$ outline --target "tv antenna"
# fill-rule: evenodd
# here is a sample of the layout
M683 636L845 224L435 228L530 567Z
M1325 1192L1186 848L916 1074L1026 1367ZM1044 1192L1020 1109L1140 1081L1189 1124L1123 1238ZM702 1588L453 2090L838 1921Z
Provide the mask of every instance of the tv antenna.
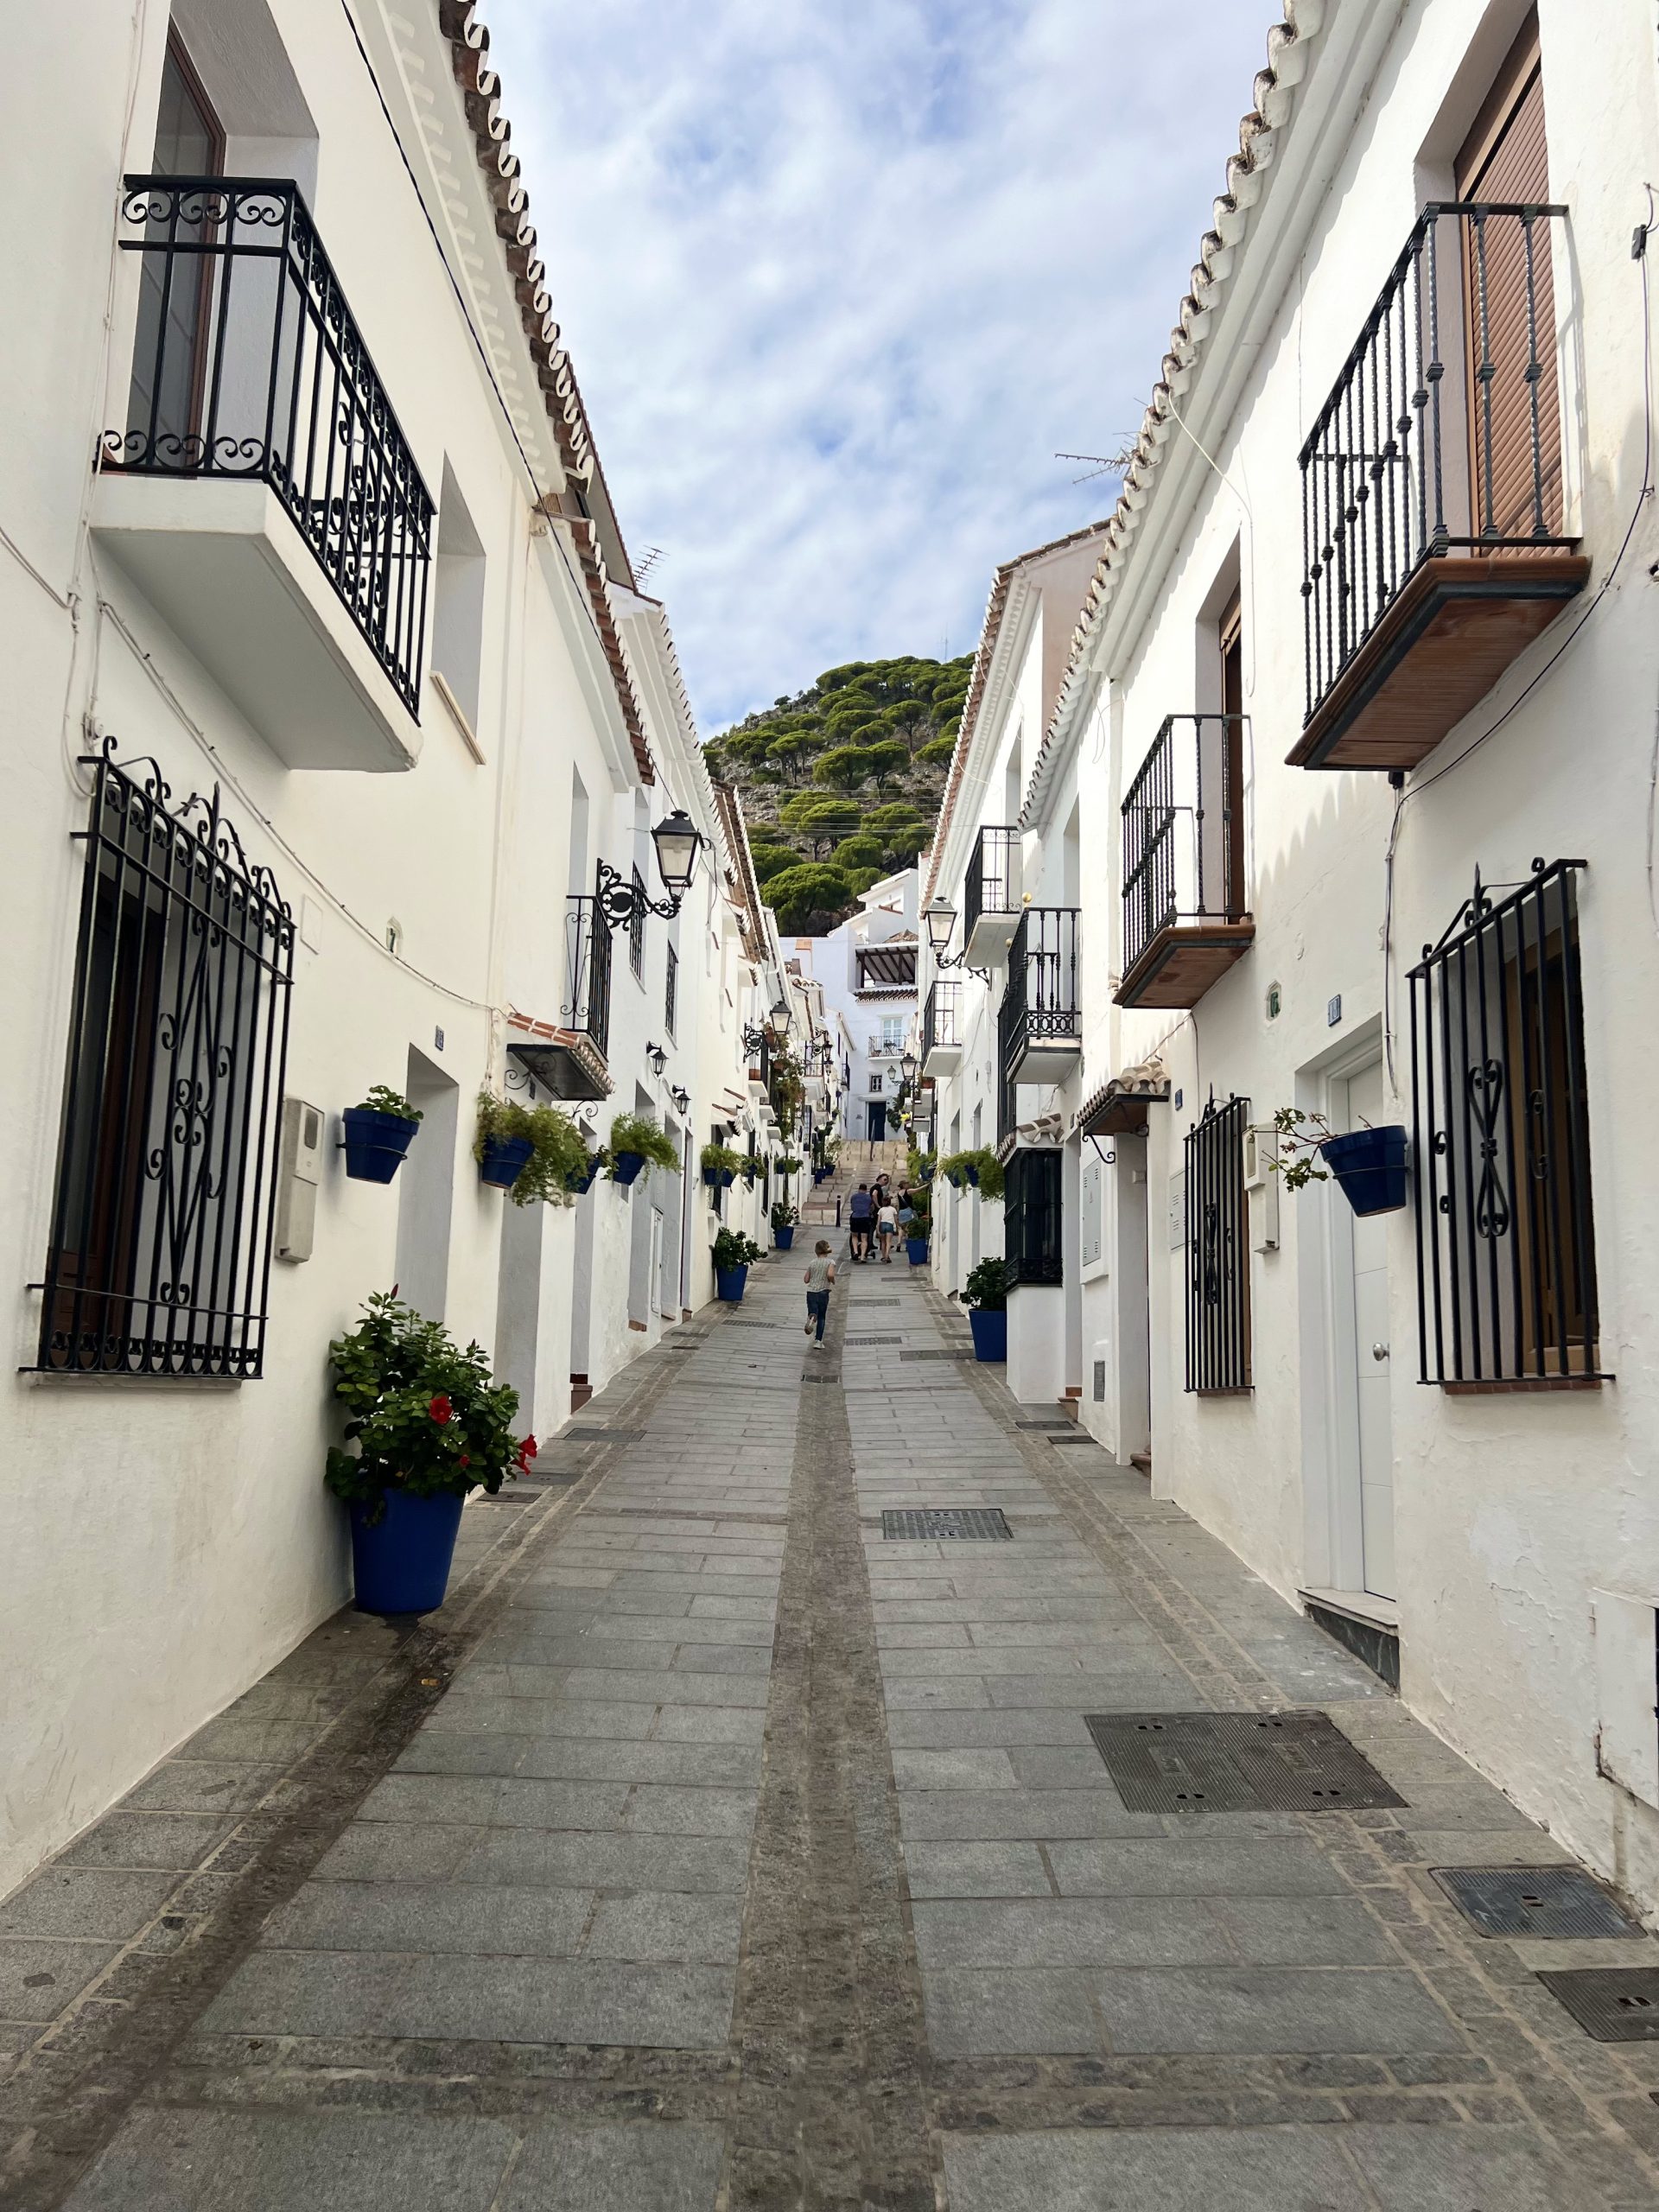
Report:
M632 564L635 586L643 584L656 565L666 556L664 549L653 544L644 547L641 559Z
M1103 475L1122 475L1127 470L1134 459L1134 443L1125 436L1116 453L1107 456L1079 452L1057 452L1053 458L1071 461L1082 461L1094 464L1084 474L1072 480L1074 485L1093 480Z

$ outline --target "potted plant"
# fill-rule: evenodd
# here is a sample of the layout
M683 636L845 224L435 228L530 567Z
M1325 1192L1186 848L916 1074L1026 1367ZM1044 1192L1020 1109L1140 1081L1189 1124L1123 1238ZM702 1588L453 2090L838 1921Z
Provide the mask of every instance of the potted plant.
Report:
M924 1192L918 1204L918 1194L912 1194L912 1217L906 1231L906 1247L909 1263L913 1267L925 1265L928 1258L931 1226L931 1215Z
M703 1182L709 1187L730 1187L741 1167L741 1157L734 1150L715 1142L702 1147L700 1158Z
M760 1171L761 1162L756 1154L740 1155L740 1171L752 1187Z
M671 1172L679 1165L679 1152L674 1141L658 1124L646 1116L624 1113L614 1116L610 1134L611 1179L626 1187L655 1165Z
M1004 1362L1007 1357L1007 1272L1004 1260L988 1256L971 1270L963 1290L962 1302L969 1308L976 1360L984 1363Z
M734 1304L742 1300L748 1267L760 1256L760 1246L747 1236L723 1227L715 1239L712 1253L718 1300Z
M772 1164L776 1172L785 1178L790 1178L800 1173L803 1164L799 1158L785 1155L774 1160Z
M586 1154L581 1170L571 1173L567 1178L566 1187L573 1198L585 1194L592 1186L601 1171L610 1163L609 1149L602 1146Z
M779 1249L786 1251L791 1249L795 1228L800 1218L797 1208L785 1201L779 1200L772 1206L770 1218L775 1243Z
M1352 1133L1335 1134L1321 1114L1283 1107L1275 1112L1274 1126L1279 1136L1281 1156L1270 1164L1290 1191L1302 1190L1310 1181L1328 1179L1333 1175L1357 1216L1366 1217L1404 1209L1408 1198L1407 1133L1403 1125L1366 1126ZM1328 1164L1328 1169L1316 1164L1316 1156Z
M537 1448L534 1437L514 1438L517 1392L493 1382L486 1354L475 1342L461 1351L445 1329L385 1294L369 1298L364 1319L328 1348L336 1378L333 1393L346 1409L346 1443L327 1452L325 1482L350 1510L356 1605L364 1611L396 1615L431 1611L442 1603L462 1506L468 1493L480 1486L493 1495L518 1471L526 1471Z
M351 1178L386 1185L394 1179L423 1116L405 1096L381 1084L372 1088L359 1105L345 1109L342 1118L346 1174Z
M572 1179L583 1175L589 1162L584 1135L571 1118L549 1104L528 1106L482 1091L479 1094L474 1150L483 1183L510 1191L514 1203L522 1205L539 1202L566 1205L572 1201Z
M938 1173L958 1189L969 1186L977 1187L983 1198L996 1202L1002 1200L1006 1182L1002 1166L990 1148L981 1147L948 1155L938 1162Z

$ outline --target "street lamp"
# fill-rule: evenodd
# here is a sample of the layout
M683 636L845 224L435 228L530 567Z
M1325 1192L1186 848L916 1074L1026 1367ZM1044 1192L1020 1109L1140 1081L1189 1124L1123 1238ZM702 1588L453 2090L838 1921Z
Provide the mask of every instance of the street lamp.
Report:
M936 968L942 970L963 968L989 983L989 971L969 965L966 945L962 953L953 957L948 952L957 918L957 911L943 895L938 895L922 912Z
M643 885L625 877L603 859L598 863L596 894L598 909L610 931L633 926L647 912L666 920L677 916L694 875L702 836L683 809L677 809L655 826L652 832L659 875L669 896L659 901L646 897Z
M690 1101L690 1094L683 1087L677 1085L670 1087L670 1096L680 1114L684 1115L688 1109Z
M918 1061L913 1051L906 1049L900 1058L901 1072L906 1085L913 1085L918 1071Z
M781 997L774 1003L767 1020L767 1026L775 1042L781 1044L789 1033L791 1024L791 1014L787 997Z
M664 1071L668 1057L666 1049L654 1043L649 1043L645 1049L645 1058L650 1063L655 1074L660 1077Z

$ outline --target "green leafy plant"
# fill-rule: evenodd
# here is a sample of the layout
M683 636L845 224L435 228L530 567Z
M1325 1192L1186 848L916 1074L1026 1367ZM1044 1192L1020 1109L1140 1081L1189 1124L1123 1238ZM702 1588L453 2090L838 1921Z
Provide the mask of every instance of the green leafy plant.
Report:
M922 1182L937 1166L937 1154L934 1151L920 1152L912 1145L908 1150L906 1172L909 1181L913 1185Z
M760 1173L761 1163L757 1155L740 1154L740 1171L752 1185Z
M700 1155L700 1166L704 1173L717 1174L728 1173L734 1176L743 1170L744 1157L729 1147L715 1143L710 1143L702 1147Z
M517 1440L512 1431L518 1404L517 1392L493 1381L486 1355L477 1342L460 1350L442 1324L426 1319L387 1293L371 1296L358 1327L329 1344L329 1357L336 1376L333 1394L346 1408L345 1446L328 1449L324 1482L333 1494L350 1504L365 1504L371 1522L384 1516L385 1496L394 1489L414 1497L468 1493L479 1486L493 1495L505 1480L527 1469L538 1446L533 1435Z
M988 1257L981 1261L969 1273L960 1301L969 1308L988 1312L1006 1310L1007 1289L1006 1262L1000 1257Z
M772 1165L776 1172L785 1177L792 1176L800 1173L803 1166L801 1160L792 1156L785 1155L774 1159Z
M666 1132L647 1116L622 1113L614 1116L610 1131L609 1149L613 1158L627 1152L641 1156L647 1163L646 1173L652 1166L670 1172L678 1166L680 1160L678 1147Z
M727 1273L753 1263L761 1257L760 1246L745 1234L723 1227L716 1236L712 1249L713 1265L717 1272Z
M800 1217L798 1209L792 1205L781 1200L772 1205L770 1214L771 1224L774 1230L792 1226L798 1223Z
M481 1090L477 1099L477 1124L474 1147L474 1158L482 1160L488 1143L513 1139L529 1140L532 1153L509 1192L514 1205L525 1205L538 1202L563 1205L575 1202L568 1181L585 1175L590 1158L582 1132L571 1118L550 1105L528 1106Z
M980 1147L947 1155L938 1161L937 1173L959 1189L969 1185L970 1167L977 1172L977 1187L982 1198L999 1203L1004 1196L1005 1179L1002 1166L990 1148Z
M388 1115L418 1123L423 1119L423 1114L401 1093L384 1085L372 1087L356 1109Z
M1320 1147L1335 1134L1323 1115L1287 1107L1276 1109L1273 1124L1280 1137L1279 1155L1270 1164L1273 1172L1281 1175L1285 1189L1296 1192L1313 1181L1331 1179L1330 1171L1318 1163Z

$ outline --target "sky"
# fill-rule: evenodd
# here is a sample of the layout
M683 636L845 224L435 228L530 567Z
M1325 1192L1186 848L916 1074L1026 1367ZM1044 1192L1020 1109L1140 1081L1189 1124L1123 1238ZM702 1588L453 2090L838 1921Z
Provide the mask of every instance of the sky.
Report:
M486 0L485 14L558 320L573 357L626 542L648 589L664 599L699 724L705 736L849 659L971 652L997 563L1110 512L1117 484L1056 451L1109 455L1136 432L1279 11L1265 0Z

